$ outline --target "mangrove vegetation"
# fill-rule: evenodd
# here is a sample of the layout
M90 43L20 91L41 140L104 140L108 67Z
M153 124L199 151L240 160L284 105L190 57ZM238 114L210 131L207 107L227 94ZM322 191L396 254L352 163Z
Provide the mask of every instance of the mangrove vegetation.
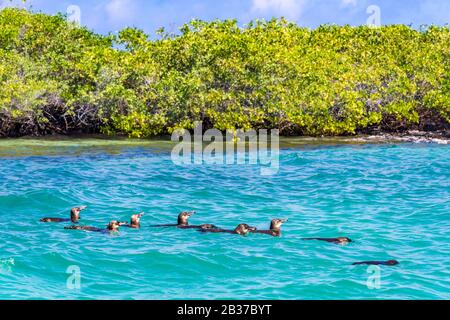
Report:
M278 18L268 21L253 21L242 27L234 20L206 22L195 20L183 25L175 35L160 29L152 37L135 28L126 28L115 34L101 35L67 21L65 15L50 15L10 8L0 11L0 136L14 136L83 133L98 133L145 137L168 134L177 128L192 129L195 121L203 121L203 128L232 129L279 128L282 135L345 135L374 132L397 132L409 129L449 131L450 121L450 28L433 26L419 30L403 25L377 27L324 25L312 30Z

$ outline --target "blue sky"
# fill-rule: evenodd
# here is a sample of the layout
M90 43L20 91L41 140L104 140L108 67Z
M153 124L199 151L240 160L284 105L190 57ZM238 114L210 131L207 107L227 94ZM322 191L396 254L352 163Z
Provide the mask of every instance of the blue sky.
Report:
M8 0L0 0L0 7L15 5L31 7L35 11L40 11L48 13L65 12L72 6L77 6L80 10L80 20L82 24L100 33L114 32L126 26L134 26L142 29L152 35L159 27L163 26L169 31L176 31L178 26L194 18L205 20L236 18L242 24L256 18L266 18L284 16L289 20L294 21L300 25L314 28L318 25L328 23L358 25L366 23L374 13L373 8L379 8L379 14L381 24L393 24L402 23L417 26L424 24L432 24L443 25L450 22L450 0L326 0L224 0L220 1L208 0L70 0L28 0L25 5L19 0L14 0L12 5ZM70 16L78 17L76 10L71 10Z

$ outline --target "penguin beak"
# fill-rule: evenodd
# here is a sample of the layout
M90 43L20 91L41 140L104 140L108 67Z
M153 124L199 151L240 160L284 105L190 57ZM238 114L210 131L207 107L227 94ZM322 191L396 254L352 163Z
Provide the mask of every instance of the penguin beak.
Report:
M281 222L284 223L288 221L287 217L286 219L280 219Z
M87 209L87 206L80 206L79 209L81 211Z
M190 211L192 212L187 212L187 215L190 216L194 215L196 212L194 211Z

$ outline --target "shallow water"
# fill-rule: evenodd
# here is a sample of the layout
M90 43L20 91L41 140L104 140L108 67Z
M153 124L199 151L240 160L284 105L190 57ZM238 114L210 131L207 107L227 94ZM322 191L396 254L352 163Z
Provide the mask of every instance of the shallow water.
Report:
M311 141L288 141L281 152L279 174L271 176L260 176L260 167L252 165L209 165L181 167L172 164L169 151L172 145L163 141L137 142L88 139L58 141L0 140L0 299L179 299L183 298L206 299L450 299L450 146L434 144L360 144L324 143L310 146ZM255 234L245 237L226 234L202 234L195 231L172 228L150 228L150 224L173 223L180 210L197 210L190 223L213 223L230 229L242 221L265 229L271 218L288 217L281 239ZM44 216L67 217L69 209L75 205L87 205L89 209L82 213L82 224L102 226L112 219L126 220L132 212L146 211L140 230L122 228L118 236L62 229L66 224L44 224L37 221ZM379 289L370 289L366 283L371 275L366 266L351 266L354 261L397 259L401 264L394 267L381 266ZM350 236L355 242L345 246L312 241L301 241L301 237L332 237L340 235ZM66 271L71 266L81 269L80 289L71 287L73 278Z

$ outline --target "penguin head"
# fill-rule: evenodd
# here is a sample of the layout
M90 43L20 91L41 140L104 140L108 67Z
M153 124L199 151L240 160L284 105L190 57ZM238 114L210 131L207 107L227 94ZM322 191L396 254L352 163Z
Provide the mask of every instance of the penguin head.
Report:
M393 266L393 265L397 265L400 263L396 260L389 260L385 263L388 265Z
M280 230L282 225L283 224L289 220L287 219L273 219L271 222L270 230Z
M81 207L76 207L71 209L71 220L73 223L78 222L79 218L80 220L80 215L81 211L85 210L88 207L84 206L79 206Z
M107 229L110 231L118 231L120 225L119 221L113 220L115 221L112 221L107 225Z
M141 218L144 214L145 213L140 213L138 214L134 214L131 216L130 223L132 225L138 225L140 224L140 220Z
M243 223L244 224L239 224L235 229L234 231L238 234L241 235L246 235L250 232L252 231L256 231L258 229L254 227L253 227Z
M188 225L188 221L189 217L196 213L193 211L189 212L181 212L178 216L178 225Z
M350 238L346 237L340 237L336 238L336 239L339 244L346 244L352 242L352 240Z

